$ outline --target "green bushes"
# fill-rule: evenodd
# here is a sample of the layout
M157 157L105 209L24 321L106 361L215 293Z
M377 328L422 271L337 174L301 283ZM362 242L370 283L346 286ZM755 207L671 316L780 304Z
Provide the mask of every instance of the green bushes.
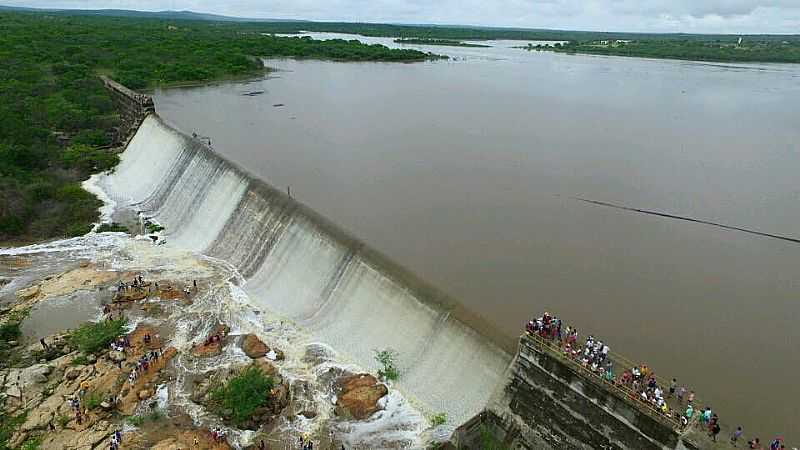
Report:
M70 334L67 338L70 346L79 350L85 354L95 354L106 349L113 340L125 333L126 319L122 318L117 320L103 321L96 323L85 324Z
M123 225L114 222L112 223L104 223L99 226L96 230L97 233L108 232L117 232L130 233L127 227Z
M435 427L446 424L447 422L447 414L443 412L442 413L438 413L432 416L431 419L431 423L433 427Z
M230 418L234 425L240 426L251 419L257 409L267 403L270 392L274 385L274 380L263 373L261 369L256 366L249 366L236 376L231 379L223 386L213 391L210 398L214 404L214 409L219 413L230 412Z
M399 377L399 370L396 366L396 360L399 355L394 349L385 349L383 350L374 350L374 358L382 367L378 372L379 377L386 380L396 381Z

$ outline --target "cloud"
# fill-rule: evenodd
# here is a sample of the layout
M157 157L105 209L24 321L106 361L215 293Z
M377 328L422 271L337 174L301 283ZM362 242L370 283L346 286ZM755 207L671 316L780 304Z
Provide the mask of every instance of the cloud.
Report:
M800 33L800 0L265 0L35 0L5 0L6 5L20 6L93 9L98 8L113 8L147 10L188 10L246 17L290 18L295 19L413 23L463 24L495 26L622 31L664 32L739 33Z

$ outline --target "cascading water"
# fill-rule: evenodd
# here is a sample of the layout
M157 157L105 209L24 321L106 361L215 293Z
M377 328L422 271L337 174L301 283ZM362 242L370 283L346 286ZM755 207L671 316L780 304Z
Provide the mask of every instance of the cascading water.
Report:
M127 148L116 171L95 181L119 205L128 205L165 226L168 246L191 250L231 264L245 279L240 297L250 311L269 310L290 320L308 333L307 340L326 343L363 368L378 369L373 358L373 349L391 348L398 351L401 377L396 387L428 413L446 412L452 426L479 412L502 381L511 356L456 316L456 309L440 300L441 296L314 213L213 153L197 140L189 138L164 123L157 115L147 117ZM243 309L229 316L232 326L264 328L261 321L248 321Z

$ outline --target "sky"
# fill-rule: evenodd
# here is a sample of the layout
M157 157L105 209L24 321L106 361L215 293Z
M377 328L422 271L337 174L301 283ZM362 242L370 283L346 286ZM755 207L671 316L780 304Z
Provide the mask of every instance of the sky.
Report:
M449 24L610 31L713 33L783 33L800 34L800 0L332 0L55 0L0 0L1 5L29 7L93 9L114 8L152 11L169 10L186 10L252 18L270 18L424 24Z

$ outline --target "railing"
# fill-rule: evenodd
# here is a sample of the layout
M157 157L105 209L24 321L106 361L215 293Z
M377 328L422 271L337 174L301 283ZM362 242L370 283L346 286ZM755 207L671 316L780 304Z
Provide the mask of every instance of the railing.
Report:
M613 394L631 406L647 415L655 420L668 426L679 433L692 427L684 427L674 418L665 414L650 403L640 400L640 394L625 384L620 384L609 381L603 377L587 368L577 361L564 355L559 342L546 339L537 334L526 334L522 336L531 342L537 347L546 351L550 354L556 356L559 360L564 362L576 373ZM624 358L609 353L608 357L613 361L614 368L621 367L631 367L635 365ZM663 382L657 379L660 385L664 386Z

